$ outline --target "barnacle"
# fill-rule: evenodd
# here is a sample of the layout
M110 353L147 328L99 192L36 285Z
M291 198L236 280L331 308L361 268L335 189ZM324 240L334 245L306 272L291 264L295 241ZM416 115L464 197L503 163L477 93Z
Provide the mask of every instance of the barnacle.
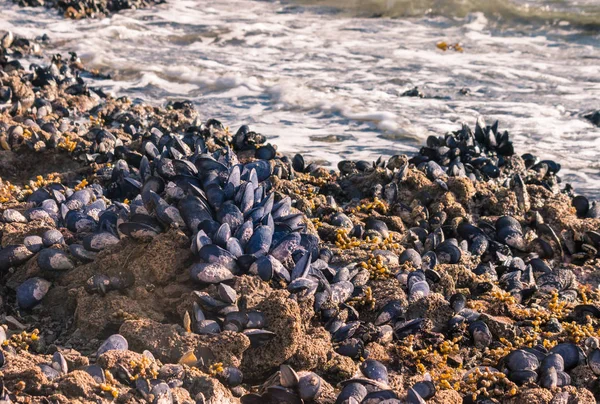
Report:
M85 188L88 184L88 183L87 179L84 178L81 182L74 187L75 190L80 190Z
M147 357L142 355L139 360L134 360L130 361L129 365L131 366L134 379L141 377L145 378L154 379L158 377L158 367L155 362Z
M374 211L378 211L383 214L387 213L388 209L388 204L376 197L373 200L373 201L362 203L349 211L349 213L365 212L370 213Z
M10 201L18 191L18 188L12 184L8 181L3 181L0 177L0 203L5 203Z
M362 268L369 270L371 274L371 279L384 279L388 278L392 276L390 269L386 266L384 262L384 258L380 255L369 254L367 261L364 261L359 264Z
M11 346L15 348L15 349L27 351L30 347L32 343L34 343L39 340L39 329L35 329L29 333L25 331L13 335L2 343L3 346Z
M59 142L58 147L65 150L69 152L73 152L77 146L77 142L71 139L67 136L66 136Z
M112 396L113 398L117 398L119 394L118 390L113 386L109 384L105 383L101 383L99 386L102 392L109 392Z
M349 305L356 306L363 306L371 310L375 308L376 301L373 296L371 287L367 287L365 290L365 295L361 297L357 297L351 298L348 302Z
M101 113L100 114L99 112L97 117L95 117L92 115L89 116L90 124L93 126L103 126L105 125L105 121Z
M216 362L209 366L209 374L214 377L215 377L221 373L222 373L224 369L223 365L224 364L220 362Z
M336 239L335 243L337 247L344 250L347 249L351 249L360 246L360 241L355 237L349 237L347 230L340 228L336 230Z

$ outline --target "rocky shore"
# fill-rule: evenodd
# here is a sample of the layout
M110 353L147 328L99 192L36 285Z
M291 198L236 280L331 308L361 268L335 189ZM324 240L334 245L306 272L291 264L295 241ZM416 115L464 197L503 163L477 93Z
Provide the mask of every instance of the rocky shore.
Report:
M100 18L125 9L137 9L149 7L158 4L164 3L164 0L66 0L12 0L16 3L23 7L45 7L51 9L55 9L66 17L71 19L94 18Z
M117 403L422 403L595 403L600 396L600 300L598 263L600 207L559 181L560 164L514 149L507 132L481 121L429 139L417 155L367 161L341 161L337 170L327 170L298 156L283 156L264 137L246 126L231 130L184 100L157 107L107 95L88 85L89 72L76 56L45 55L39 42L4 34L0 46L0 402ZM38 65L25 66L18 60L35 54L43 56Z

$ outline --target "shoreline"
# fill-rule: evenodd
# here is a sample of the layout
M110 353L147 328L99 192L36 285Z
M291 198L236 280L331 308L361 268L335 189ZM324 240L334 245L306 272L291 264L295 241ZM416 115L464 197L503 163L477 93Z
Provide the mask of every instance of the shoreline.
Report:
M578 218L571 195L559 191L556 163L515 156L507 134L483 124L472 130L464 127L450 136L431 138L416 157L396 156L376 164L345 161L333 173L296 157L279 156L261 135L249 131L231 132L218 121L199 122L198 113L188 102L173 103L167 108L133 105L125 99L102 98L76 77L82 64L75 58L56 61L58 70L44 69L33 76L13 64L2 62L1 88L10 87L12 104L0 114L1 148L0 177L13 179L14 188L2 183L2 211L12 208L21 215L3 216L1 257L16 260L0 268L4 313L9 343L2 345L4 388L22 397L50 397L58 402L110 401L115 394L117 402L141 402L161 393L128 380L129 376L168 383L166 399L195 402L201 392L206 402L260 402L284 393L289 400L306 394L303 383L320 386L315 402L334 402L346 379L365 387L368 394L411 399L411 388L429 386L425 374L429 374L438 392L427 402L456 402L481 388L504 403L535 399L544 403L561 394L593 403L598 381L591 368L578 358L567 374L576 386L518 387L508 378L533 377L510 368L504 376L476 368L495 365L514 349L574 341L595 359L598 320L593 309L580 306L600 304L594 245L599 218ZM285 236L292 241L281 260L252 269L245 253L233 260L218 250L219 266L211 275L205 266L190 273L203 283L192 284L189 268L199 263L192 242L205 243L188 226L196 220L181 201L191 195L216 209L232 196L215 191L214 183L229 184L235 159L254 168L256 181L242 168L237 181L263 186L260 198L241 195L241 202L262 207L275 194L274 206L291 196L273 225L260 215L258 227L279 227L279 240L258 238L258 258L270 256ZM228 319L214 299L224 299L219 283L229 284L237 296L238 308L263 313L267 323L257 337ZM43 236L56 226L64 240L43 246L61 259L57 264L28 248L7 252L8 245L23 246L24 236ZM15 291L27 280L36 278L53 283L30 309L16 301ZM79 218L72 227L58 205L88 189L87 200L66 209L91 215L95 231L79 231ZM102 248L86 247L86 237L105 233L107 228L95 228L102 212L113 208L116 239L98 241ZM95 356L104 339L117 332L127 339L130 350L114 349ZM273 386L289 381L272 377L282 364L299 371L300 383L285 366L293 381L285 392ZM56 374L39 364L52 364L54 352L61 352L69 372ZM312 266L291 282L304 250L312 253ZM215 335L192 332L208 325L205 320L233 327ZM97 364L112 374L99 384L87 366ZM454 160L477 147L485 153L480 161L476 155L468 165ZM376 360L388 369L371 373L360 359ZM135 201L146 183L158 197ZM596 211L579 198L575 203L583 216ZM220 162L196 156L193 149L215 153ZM507 215L515 218L505 231L496 218ZM427 253L434 251L438 265L423 264ZM163 201L180 212L160 213ZM235 368L244 374L242 385L234 383ZM205 227L213 242L219 238L217 229ZM157 163L166 149L170 164ZM217 176L204 179L198 172L215 172ZM538 363L535 383L545 375ZM200 319L196 306L210 319ZM328 300L325 283L334 291ZM480 263L493 262L491 271ZM134 214L147 216L136 223ZM152 169L142 164L144 155ZM382 310L389 318L379 320Z
M74 0L65 1L55 0L11 0L15 3L22 7L44 7L48 9L54 9L60 12L66 18L72 19L95 18L102 18L118 12L122 10L144 8L155 6L159 4L165 3L165 0L127 0L123 1L105 0L82 1Z

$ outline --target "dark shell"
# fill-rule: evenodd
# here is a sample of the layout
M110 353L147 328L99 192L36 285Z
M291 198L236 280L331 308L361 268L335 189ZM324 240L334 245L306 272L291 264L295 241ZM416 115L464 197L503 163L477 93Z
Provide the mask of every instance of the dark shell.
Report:
M97 356L99 356L104 353L111 350L119 350L124 351L128 350L128 343L126 339L122 335L118 334L113 334L103 342L96 352Z
M330 222L333 226L340 227L348 229L352 229L354 226L353 222L348 218L348 216L343 213L336 213L331 217Z
M255 229L252 236L246 245L246 253L253 255L257 257L262 256L267 254L270 248L273 235L273 227L261 225Z
M369 360L369 359L361 363L360 368L361 372L369 379L374 380L387 384L388 382L388 372L386 367L382 363L375 360Z
M225 302L233 304L237 301L237 292L231 287L223 283L219 283L218 289L219 297Z
M34 254L24 245L8 245L0 250L0 271L5 271L14 266L20 265L29 259Z
M61 250L48 248L43 250L38 254L37 261L40 268L45 271L66 271L74 268L73 262L69 259L68 255Z
M300 172L304 172L305 166L305 161L302 155L301 154L297 154L293 157L292 162L292 166L295 171Z
M448 240L446 240L437 247L435 251L439 261L442 264L455 264L459 262L462 255L461 251L458 247Z
M308 401L311 401L318 398L321 393L321 378L313 372L311 372L301 377L300 377L297 389L301 399Z
M134 239L139 240L144 240L156 237L159 233L155 228L143 223L125 222L119 224L118 228L120 232Z
M592 371L596 376L600 376L600 349L595 349L589 353L588 360L588 365Z
M414 335L421 331L424 320L423 318L416 318L418 319L413 319L405 322L401 322L394 325L394 334L397 338L401 340L410 335Z
M407 394L406 401L407 404L424 404L425 402L424 398L413 388L408 388Z
M282 238L272 250L271 249L270 255L277 259L277 260L281 262L285 262L299 246L301 242L301 237L299 233L295 232Z
M69 373L68 372L68 367L67 362L63 354L57 351L53 354L52 363L52 367L63 374Z
M270 331L258 329L248 329L243 331L244 335L246 335L249 339L252 347L255 348L261 346L265 344L275 337L275 333Z
M103 369L100 366L96 365L92 365L85 367L83 370L89 374L96 382L100 384L106 382L105 373Z
M411 263L414 268L420 268L422 263L421 256L416 250L412 249L407 249L402 252L402 253L399 258L399 262L400 264Z
M173 404L173 396L170 388L168 384L164 383L159 383L152 388L151 393L154 397L153 404Z
M581 348L575 344L566 342L568 343L561 343L552 348L549 352L558 354L563 357L564 364L564 368L567 372L572 369L585 360L585 355Z
M376 325L382 325L387 323L391 321L394 321L402 315L404 311L404 308L399 300L391 300L382 308L374 323Z
M290 282L287 288L289 292L295 294L298 300L302 301L308 298L313 295L317 291L318 283L310 279L306 278L297 278Z
M26 247L32 252L35 253L39 252L44 246L43 243L42 238L38 236L28 236L24 238L23 242Z
M103 232L99 233L95 233L85 237L84 238L82 243L85 248L90 251L97 252L102 250L108 247L119 243L119 238L112 234L108 232Z
M231 366L225 368L219 376L223 378L226 385L230 387L235 387L241 384L243 380L243 375L240 369Z
M508 368L511 372L526 371L535 371L540 367L540 363L537 357L533 354L524 350L519 349L512 352L506 356L503 360L504 363Z
M266 317L263 313L253 310L255 311L248 311L247 316L248 320L246 326L247 329L260 329L265 327L266 325Z
M229 269L217 263L198 263L193 265L190 269L192 279L206 284L216 284L233 279L234 275Z
M389 237L389 231L387 226L386 223L378 219L372 218L368 218L366 221L365 225L365 229L368 230L372 230L377 232L378 233L385 239Z
M512 381L519 385L529 383L533 383L537 380L538 376L536 372L532 370L522 370L518 371L513 371L509 373L508 379Z
M361 403L368 393L366 387L359 383L350 383L346 384L340 393L337 397L335 404L340 404Z
M207 263L218 264L230 270L233 274L237 274L239 270L236 262L236 258L228 251L221 248L213 244L209 244L202 247L198 253L200 258Z
M459 312L465 307L467 299L464 295L460 293L455 293L457 294L452 295L449 301L450 305L455 312L457 313Z
M336 352L341 355L349 357L357 360L361 358L365 359L368 355L368 352L365 348L363 341L359 339L355 338L350 338L341 342L337 348L336 347Z
M540 371L543 372L552 367L557 371L564 371L564 361L561 355L555 353L551 353L542 360L540 368Z
M45 364L39 364L38 366L43 374L49 379L47 380L52 380L56 379L61 376L61 373L57 370L52 367L52 366Z
M20 308L24 309L28 309L32 308L41 302L41 301L48 291L51 285L50 282L38 277L34 277L27 280L17 287L16 292L17 298L17 302Z
M486 323L482 321L474 321L469 327L469 331L472 335L475 346L479 349L483 349L489 346L493 339L492 335Z
M430 381L421 381L416 383L412 387L412 389L421 396L424 400L428 400L434 397L436 393L436 389L434 384Z
M409 290L409 300L412 300L411 301L420 299L420 298L428 296L430 292L430 288L428 282L424 281L413 282Z
M51 229L43 233L42 238L43 243L45 247L49 247L55 244L60 244L64 243L64 238L61 232L55 229Z

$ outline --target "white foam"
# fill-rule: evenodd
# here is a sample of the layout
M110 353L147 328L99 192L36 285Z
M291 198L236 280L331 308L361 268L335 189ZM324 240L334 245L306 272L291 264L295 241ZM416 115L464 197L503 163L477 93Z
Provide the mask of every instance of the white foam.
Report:
M176 0L152 9L126 11L102 20L70 21L42 8L26 9L5 2L0 17L0 30L10 30L32 37L48 32L54 52L77 51L88 66L115 73L112 79L93 83L113 93L139 97L159 105L174 97L194 100L203 118L216 117L234 127L246 123L269 137L284 153L300 152L331 165L344 158L376 159L381 154L416 152L427 136L457 129L462 121L472 124L480 114L490 121L500 119L500 128L511 131L517 152L534 152L541 157L557 159L563 165L565 178L586 192L600 196L600 130L581 118L583 112L600 106L598 34L579 35L569 27L529 27L504 25L501 32L485 8L457 19L438 15L412 19L345 18L326 11L296 8L274 1L232 0L217 2L206 0ZM463 44L464 52L440 51L435 45L440 41ZM417 86L430 98L400 97L403 92ZM413 0L381 2L388 12ZM586 0L581 7L594 11L594 0ZM571 13L576 7L572 0L565 9ZM530 0L534 6L553 0ZM461 88L470 88L470 95L460 95ZM469 7L484 3L472 0Z

